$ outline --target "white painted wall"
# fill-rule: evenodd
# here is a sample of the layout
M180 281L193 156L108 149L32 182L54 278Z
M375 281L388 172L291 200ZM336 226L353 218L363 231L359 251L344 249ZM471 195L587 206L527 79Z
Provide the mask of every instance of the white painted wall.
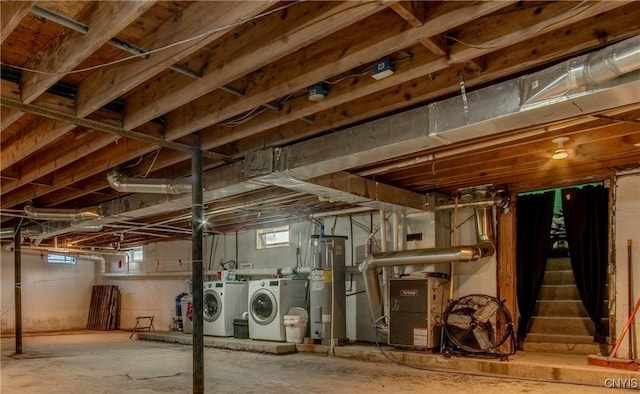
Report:
M46 262L46 253L41 257L40 252L24 250L21 257L22 287L22 332L31 332L82 329L86 328L92 287L99 278L101 263L83 260L79 260L76 265L50 264ZM2 334L15 332L15 310L14 253L3 249L0 256L1 260L1 298L0 326Z
M488 258L484 258L477 262L468 264L460 263L455 265L454 270L455 284L454 299L456 299L471 294L484 294L492 296L497 296L497 266L496 253ZM459 234L458 245L472 245L477 243L474 215L474 209L470 208L459 209L458 216L458 221L461 225L458 229ZM494 229L494 235L497 239L497 235Z
M154 329L161 331L168 331L176 314L175 299L178 294L186 292L187 288L186 278L172 277L161 277L135 278L103 278L103 284L117 285L121 294L120 327L124 329L131 329L135 326L136 316L154 316Z
M640 174L622 175L618 177L616 184L615 237L615 247L614 252L615 260L616 300L615 314L616 338L620 334L628 318L629 305L628 298L629 281L627 271L628 264L627 249L627 241L632 239L632 273L633 295L634 303L640 296ZM636 316L635 320L636 352L636 359L640 350L636 340L640 337L640 316ZM617 355L619 357L625 357L628 353L628 335L623 341Z
M191 241L175 241L163 243L150 244L143 247L144 261L133 262L122 256L108 256L105 271L109 276L104 276L100 279L102 284L117 285L121 294L120 317L120 327L124 329L132 329L135 325L137 316L154 316L154 329L159 330L168 330L172 324L176 314L175 299L178 294L189 292L189 286L188 281L191 276L192 261L191 256Z
M167 329L171 323L175 313L175 296L186 289L185 281L190 278L191 262L191 243L187 240L144 246L144 262L127 264L125 260L119 266L117 257L109 261L107 272L132 276L124 278L106 277L101 282L119 286L122 295L121 314L121 327L130 328L134 326L136 316L154 315L157 329ZM238 232L238 243L236 249L236 234L217 235L215 239L211 236L206 238L204 244L204 257L205 271L219 271L219 261L237 260L240 264L249 263L255 268L272 268L296 266L298 247L300 251L301 266L309 266L310 260L309 236L318 232L318 228L306 221L290 225L291 241L289 246L257 250L255 230ZM365 258L367 240L372 226L375 233L371 244L372 252L381 251L380 221L378 211L353 216L353 225L348 217L328 217L323 219L325 235L348 236L345 246L345 261L347 266L358 266ZM465 266L458 264L459 276L456 281L456 297L472 293L496 294L496 270L495 257L487 261ZM347 333L350 339L374 341L371 326L366 295L362 293L347 298ZM405 242L401 247L408 249L435 247L435 226L433 213L413 214L401 219L399 225L404 227L404 233L423 233L422 241ZM470 244L476 243L474 223L471 219L460 227L460 242ZM360 291L364 289L358 273L347 276L347 291ZM392 222L389 218L387 230L387 250L393 250ZM429 271L449 272L449 265L421 267ZM460 210L460 223L471 214L472 210ZM204 279L216 279L212 276Z

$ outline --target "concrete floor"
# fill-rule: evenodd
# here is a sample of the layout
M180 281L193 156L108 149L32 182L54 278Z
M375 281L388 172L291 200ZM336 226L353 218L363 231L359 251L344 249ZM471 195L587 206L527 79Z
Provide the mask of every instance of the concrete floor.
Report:
M371 361L306 352L282 355L245 352L205 347L205 388L207 393L373 393L389 392L418 393L430 392L443 393L582 393L603 393L605 381L600 387L476 375L478 371L462 370L466 373L428 371L396 365L388 361ZM21 393L97 393L191 393L192 373L191 348L182 344L129 339L129 332L92 333L38 336L25 336L23 343L24 355L14 356L14 337L2 338L0 393L4 394ZM638 379L639 372L624 372L629 379ZM620 371L611 369L611 377L617 377ZM590 367L582 373L589 373Z

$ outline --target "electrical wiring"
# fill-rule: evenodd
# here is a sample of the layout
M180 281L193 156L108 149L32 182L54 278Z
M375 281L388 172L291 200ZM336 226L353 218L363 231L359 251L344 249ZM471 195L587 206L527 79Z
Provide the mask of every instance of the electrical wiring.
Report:
M476 216L474 215L472 215L460 223L459 223L449 232L452 233L470 220Z
M337 84L342 81L349 78L354 77L362 76L370 74L370 72L368 71L362 71L364 72L350 74L333 81L327 80L323 80L323 82L329 84L329 85L333 85Z
M357 72L352 73L339 78L335 80L323 80L322 82L330 85L334 85L339 83L348 78L363 76L371 74L371 69L373 64L376 63L371 63L364 68L363 71ZM406 56L400 59L393 60L394 63L399 63L410 60L413 56L413 54L401 51L397 53Z
M258 106L246 113L235 118L233 118L223 123L220 123L221 126L230 127L234 127L240 125L249 121L255 118L265 112L267 108L266 106ZM299 90L288 95L276 101L278 104L283 105L290 101L293 97L294 99L303 96L299 93L304 93L306 96L306 90Z
M160 146L156 151L156 153L153 160L143 177L144 178L146 178L155 164L156 161L160 152Z
M552 23L541 25L531 33L536 33L546 30L567 19L569 14L576 10L584 4L588 2L588 0L584 0L579 3L567 11L562 14L548 20L549 21L553 21ZM488 45L474 44L466 42L449 35L446 35L445 38L459 43L467 47L477 49L484 49L488 50L502 48L507 46L511 43L500 43L493 45ZM576 16L585 11L587 9L585 8L578 13L571 16Z
M96 65L80 69L60 72L50 72L11 65L1 62L2 65L23 71L46 75L54 75L59 76L87 72L125 62L134 59L138 59L142 56L146 56L194 41L224 30L230 29L275 13L287 9L296 4L303 2L305 0L298 0L251 17L241 18L238 21L212 29L198 35L172 43L155 49L143 51L134 55L129 56L109 62Z
M137 166L144 160L151 155L148 153L146 154L144 154L138 157L138 159L136 163L133 163L126 166L123 168L133 168Z
M242 116L232 119L219 125L231 127L239 125L251 120L265 112L267 108L265 107L256 107Z

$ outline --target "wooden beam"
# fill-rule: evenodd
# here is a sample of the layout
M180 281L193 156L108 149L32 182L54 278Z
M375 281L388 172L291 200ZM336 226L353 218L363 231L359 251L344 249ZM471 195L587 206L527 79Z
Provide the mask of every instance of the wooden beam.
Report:
M381 202L409 208L413 210L425 210L426 204L426 200L424 195L400 188L392 186L342 171L306 180L305 182L343 192L352 195L369 199L373 202ZM306 191L305 187L301 187L300 191Z
M73 117L74 111L74 101L70 99L63 97L47 93L44 93L31 103L41 107L55 111L62 112ZM4 97L16 102L21 102L20 88L19 84L6 80L0 80L2 98ZM12 110L19 110L19 108L15 108L15 106L7 105L2 105L2 107Z
M270 16L261 21L260 29L252 29L234 40L230 40L221 45L203 72L203 77L197 81L172 73L144 87L126 100L124 123L125 127L134 127L189 102L196 98L219 88L253 71L323 38L379 11L388 6L387 2L303 2L278 13ZM172 140L185 134L168 132L167 137Z
M457 43L462 45L465 49L452 50L449 57L450 64L460 63L486 54L488 49L494 50L512 45L543 34L581 21L593 16L627 5L630 1L621 1L610 4L603 4L599 2L587 2L578 7L572 3L560 4L551 3L540 7L535 14L530 12L526 22L517 14L498 15L485 22L492 22L491 24L477 23L455 37ZM500 26L499 29L489 29L489 25Z
M35 3L35 1L2 1L0 7L1 28L0 35L1 39L0 43L4 42L11 33L19 24L22 19L31 9Z
M27 103L31 102L55 83L64 77L65 73L72 70L84 60L105 44L113 37L134 21L153 5L153 1L140 1L112 2L91 2L82 10L79 20L90 27L86 35L70 29L63 29L41 50L37 53L23 66L26 70L22 73L21 89L23 102Z
M155 149L155 146L139 141L124 138L117 142L103 148L95 153L92 160L85 160L79 163L67 166L51 174L52 180L51 186L46 188L31 185L25 186L8 193L3 193L0 207L4 209L15 207L28 201L50 193L55 193L62 188L89 177L97 173L106 171L122 163L139 157L139 155L151 152Z
M79 20L87 25L89 29L86 35L70 29L64 29L40 51L36 54L23 66L27 69L37 70L43 73L32 71L23 71L21 85L22 101L28 103L32 101L64 76L66 71L71 71L84 60L134 21L153 5L154 1L107 2L91 2L82 11Z
M550 154L555 145L550 141L557 135L570 136L570 141L566 145L574 154L566 162L590 161L596 158L583 155L579 156L576 151L582 149L586 152L590 146L597 145L600 153L605 154L608 146L612 146L614 152L635 150L631 143L626 146L623 141L626 137L640 133L640 125L629 124L617 125L613 124L595 125L584 124L571 131L567 130L559 131L553 134L546 132L544 127L535 127L531 130L541 129L540 133L525 137L528 133L523 131L512 138L506 137L502 140L494 138L488 141L468 146L455 153L445 150L441 153L435 152L435 174L433 178L445 177L450 178L461 176L472 176L474 172L483 173L489 173L517 166L537 166L541 172L555 163L550 160ZM384 179L403 184L415 184L431 177L424 171L432 166L432 162L403 169L394 173L385 174ZM472 164L470 169L470 163L482 163L481 167Z
M106 68L100 69L84 80L78 88L77 97L77 113L78 117L84 117L126 92L172 65L177 61L188 56L219 38L229 30L223 30L206 35L217 27L229 25L260 13L269 7L274 2L270 1L242 1L230 2L194 2L182 12L161 25L153 34L140 41L140 46L144 48L159 48L198 36L205 35L201 39L191 41L150 55L148 59L142 59Z
M3 131L20 118L24 113L20 111L4 107L2 107L0 114L0 131Z
M54 193L47 194L38 198L38 203L42 206L48 207L62 204L69 201L76 200L82 204L77 206L91 206L96 205L100 202L106 200L104 199L86 204L83 204L84 200L77 200L82 197L92 194L109 187L106 177L107 171L112 170L110 169L104 172L98 172L77 182L72 183L59 189Z
M435 37L425 37L418 40L423 45L430 51L434 54L440 57L444 58L448 58L448 53L447 46L440 40Z
M425 20L424 3L420 2L416 3L407 1L402 1L392 5L391 8L399 15L415 28L418 28L424 25ZM437 56L446 58L448 55L446 49L445 51L446 46L436 38L422 37L418 41Z
M53 142L76 127L76 126L65 121L38 117L35 121L18 131L15 138L2 145L1 149L2 165L3 169L9 167Z
M509 2L488 2L469 6L461 3L461 7L449 12L450 7L436 16L419 29L397 30L398 26L389 26L377 36L367 36L362 43L355 43L347 36L332 41L333 49L329 50L324 46L313 49L309 48L304 54L317 52L322 55L315 61L293 57L292 60L283 59L282 63L270 67L259 75L259 79L252 79L252 94L234 101L225 108L220 104L228 101L213 100L207 95L167 115L167 133L171 135L180 135L197 130L252 109L273 99L308 87L311 81L320 81L350 70L359 65L374 61L398 48L406 48L417 43L417 36L429 36L437 34L507 6ZM340 44L340 40L347 42L344 46ZM441 68L446 67L446 62L442 62ZM283 83L273 83L274 79ZM327 97L332 98L333 93ZM389 34L388 30L394 34Z
M115 135L145 142L149 144L180 150L186 152L192 152L195 147L178 142L169 141L164 138L140 132L125 129L121 127L97 120L86 119L74 116L61 112L31 104L26 104L18 102L8 97L2 96L0 102L3 106L11 107L19 110L44 116L53 119L66 121L77 125L102 131ZM218 157L225 156L211 152L202 152L207 157Z
M415 28L423 26L425 21L425 16L422 10L417 9L411 1L399 1L399 2L392 4L390 8Z
M463 65L452 66L442 59L424 63L422 58L416 56L411 60L398 64L395 74L378 81L369 79L357 80L346 80L332 87L332 92L323 101L315 102L300 100L292 102L276 113L267 113L236 127L215 126L204 129L202 147L210 149L269 130L273 136L256 136L253 142L242 142L244 146L255 144L266 146L286 139L285 135L300 138L330 127L336 127L402 108L411 103L415 104L458 91L459 86L446 78L458 79L457 73L464 69ZM561 54L570 55L566 51L569 46L576 53L601 44L593 29L605 28L609 31L617 31L612 24L625 22L636 27L615 36L615 40L625 38L638 34L638 23L634 19L640 17L640 11L630 12L626 6L612 12L618 19L589 18L604 12L601 6L611 9L620 7L620 3L588 3L582 12L578 13L585 21L577 24L568 37L561 29L535 38L537 28L548 26L545 20L523 27L516 36L527 42L526 46L506 49L491 57L492 62L487 62L485 71L465 80L467 88L516 73L554 58ZM470 48L459 44L455 47L457 59L472 59L483 53L495 53L499 48L484 49ZM314 114L316 121L312 124L306 124L297 120ZM563 21L555 21L557 29L565 25ZM531 47L536 47L536 57L531 57ZM569 40L575 45L568 46ZM474 25L484 25L479 21ZM243 151L243 147L236 150Z
M115 142L118 137L93 130L88 130L80 129L70 134L59 143L42 150L35 156L20 166L20 179L13 181L8 181L2 182L1 186L3 193L8 193L43 176L50 174L66 166L91 155L105 146Z

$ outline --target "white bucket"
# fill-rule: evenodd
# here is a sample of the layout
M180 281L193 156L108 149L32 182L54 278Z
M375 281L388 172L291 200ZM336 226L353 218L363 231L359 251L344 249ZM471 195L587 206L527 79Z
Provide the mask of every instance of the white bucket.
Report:
M308 315L307 311L303 308L297 307L292 307L284 317L284 322L286 338L286 341L290 343L302 343L307 331Z

